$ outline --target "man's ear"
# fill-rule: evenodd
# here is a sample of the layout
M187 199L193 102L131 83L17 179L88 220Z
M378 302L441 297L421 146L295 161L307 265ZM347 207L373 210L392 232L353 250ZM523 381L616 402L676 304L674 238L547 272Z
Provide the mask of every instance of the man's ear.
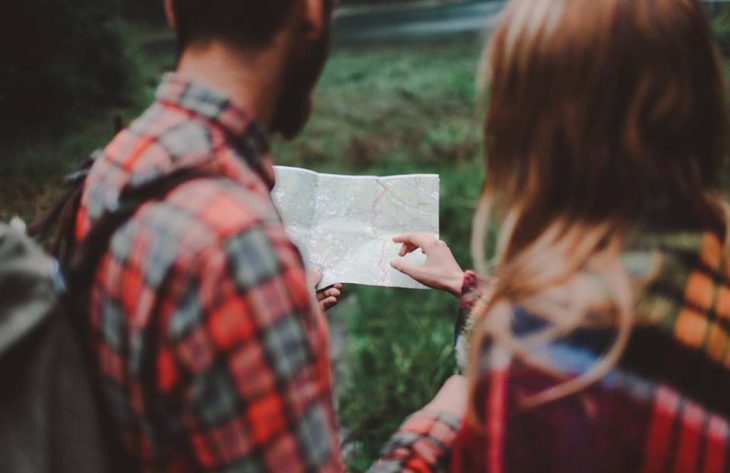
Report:
M318 37L322 34L323 30L329 27L329 23L331 20L328 10L324 5L330 0L302 0L304 12L304 18L307 28L307 33Z
M171 30L175 31L177 28L177 23L173 3L174 0L163 0L165 12L168 24Z

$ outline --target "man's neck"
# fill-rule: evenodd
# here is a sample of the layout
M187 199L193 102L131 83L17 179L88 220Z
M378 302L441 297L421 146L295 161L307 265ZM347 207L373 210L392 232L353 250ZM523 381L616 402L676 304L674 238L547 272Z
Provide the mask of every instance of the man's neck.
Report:
M178 74L188 79L205 84L224 93L235 103L242 107L268 131L271 127L280 93L283 80L284 63L281 52L274 47L261 52L251 53L241 52L221 42L212 42L206 45L188 48L182 55L177 70Z

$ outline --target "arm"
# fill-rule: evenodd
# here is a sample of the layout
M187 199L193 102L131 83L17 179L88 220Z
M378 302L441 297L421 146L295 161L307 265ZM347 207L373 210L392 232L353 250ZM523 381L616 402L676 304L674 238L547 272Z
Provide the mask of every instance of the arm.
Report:
M372 473L401 472L416 472L420 473L442 471L446 468L451 448L456 438L466 409L467 397L467 382L463 376L454 376L448 380L436 397L425 407L408 418L383 449L380 460L368 471Z
M228 239L223 247L213 248L198 260L181 291L181 302L168 323L169 348L160 356L160 367L170 375L160 376L163 392L169 393L169 403L176 412L177 434L188 446L190 454L201 471L338 472L342 470L332 394L326 324L310 293L299 254L280 231L255 227Z
M395 260L391 263L393 267L423 284L434 289L441 290L460 298L459 311L456 323L454 341L458 365L464 372L469 356L469 340L475 321L472 315L479 301L485 299L490 287L489 281L481 279L472 271L463 271L455 259L447 244L431 235L418 233L412 233L394 237L394 242L402 244L399 255L403 256L420 249L427 257L425 264L418 266L412 265L400 260Z
M432 472L445 470L455 442L459 433L466 408L467 398L467 384L463 376L454 376L447 382L431 403L408 418L384 447L379 461L371 468L370 473L401 472ZM471 316L472 311L479 301L484 290L481 281L472 270L463 274L462 294L456 328L455 344L460 368L464 371L468 357L468 340L475 321Z
M467 396L467 383L463 376L455 376L449 379L433 401L407 419L384 447L380 459L371 469L370 473L401 472L429 472L442 471L446 468L451 449L459 431L466 408ZM463 294L456 334L462 334L467 315L473 306L472 297L478 281L474 273L462 271L445 242L425 234L406 234L395 238L394 242L403 244L398 256L404 256L419 249L427 256L426 264L419 266L410 265L401 260L395 260L391 264L394 268L432 288L445 291L457 296ZM479 298L473 296L474 302Z

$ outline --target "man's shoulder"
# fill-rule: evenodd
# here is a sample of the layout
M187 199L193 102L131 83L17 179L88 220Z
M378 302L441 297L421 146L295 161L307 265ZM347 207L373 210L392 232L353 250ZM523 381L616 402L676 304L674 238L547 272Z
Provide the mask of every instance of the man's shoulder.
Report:
M226 137L217 129L198 117L193 117L178 108L166 106L156 102L113 139L105 149L105 161L109 164L129 172L132 179L149 179L151 174L157 173L162 174L180 164L192 161L199 161L211 155L216 149L225 145Z
M123 188L151 181L169 174L179 167L190 166L212 154L214 148L213 137L203 122L190 118L177 109L166 107L156 102L125 129L118 133L105 148L102 155L92 167L85 189L84 203L87 207L89 217L92 221L98 219L106 211L114 206Z
M193 271L201 256L233 258L243 251L249 256L256 254L250 243L256 240L259 253L273 252L274 257L295 262L299 254L289 240L264 182L250 169L231 146L226 135L215 127L176 108L156 103L111 142L100 160L93 166L84 195L83 207L88 213L82 221L92 225L105 213L118 206L121 193L162 180L178 171L199 169L202 175L182 182L160 200L144 204L126 224L116 232L111 243L111 254L122 267L130 267L146 275L147 282L156 287L172 270Z
M169 232L200 236L199 240L222 240L255 225L275 229L281 228L281 221L265 185L246 165L221 131L208 125L204 120L190 116L179 109L156 102L126 129L119 133L105 149L102 157L93 167L87 182L83 202L91 222L98 220L104 213L116 207L122 192L162 181L180 171L199 169L201 176L181 183L160 202L148 205L130 221L135 228L142 227L147 231L158 232L164 228ZM234 167L235 171L227 172L226 167Z
M229 281L242 290L247 290L278 274L289 273L289 269L302 267L301 255L289 239L270 199L225 178L200 178L180 185L163 200L146 204L113 237L108 255L115 263L107 267L109 280L125 281L129 277L140 278L148 289L162 297L161 290L176 292L183 289L180 284L200 284L205 280L218 280L217 285ZM211 268L228 268L223 272L211 270Z
M242 236L252 233L261 233L269 241L278 245L288 242L283 225L269 195L254 189L250 189L225 177L199 177L181 184L163 200L149 205L140 211L132 223L135 231L154 233L156 237L167 240L171 244L179 246L179 251L191 254L199 254L212 247L219 248L224 251L234 241Z

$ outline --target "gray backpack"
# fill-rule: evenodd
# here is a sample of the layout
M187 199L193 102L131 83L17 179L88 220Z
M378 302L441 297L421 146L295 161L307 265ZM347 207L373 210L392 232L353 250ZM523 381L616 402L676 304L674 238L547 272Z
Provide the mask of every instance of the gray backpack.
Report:
M185 169L121 194L118 209L103 216L80 245L74 245L73 228L88 170L98 156L97 151L79 171L68 177L68 192L49 213L29 228L29 233L41 241L47 241L54 227L57 233L48 246L55 259L47 255L21 232L0 224L0 381L0 473L99 473L140 471L140 466L123 451L111 419L105 413L101 384L87 342L88 302L96 268L116 231L129 220L144 203L162 199L181 183L208 175L195 169Z
M0 471L4 473L76 472L100 473L109 471L107 439L103 435L92 379L82 347L61 302L61 286L54 260L43 253L34 243L21 233L4 225L0 225L0 380Z

